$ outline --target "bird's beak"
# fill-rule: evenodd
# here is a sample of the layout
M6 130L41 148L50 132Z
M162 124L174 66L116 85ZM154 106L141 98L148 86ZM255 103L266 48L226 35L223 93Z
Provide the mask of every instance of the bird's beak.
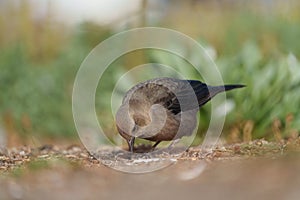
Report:
M129 148L130 152L133 152L134 148L134 142L137 135L136 134L136 133L138 129L138 125L134 124L134 126L131 132L130 136L131 136L129 140L127 141L128 143Z
M135 137L131 137L127 142L128 142L129 150L129 151L133 153L134 147L134 145Z

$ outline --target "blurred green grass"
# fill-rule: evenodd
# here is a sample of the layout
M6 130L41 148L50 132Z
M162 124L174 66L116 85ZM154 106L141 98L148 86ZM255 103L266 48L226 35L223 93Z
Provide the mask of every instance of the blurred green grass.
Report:
M273 138L274 126L274 121L279 119L281 123L279 128L283 137L288 137L292 133L297 133L300 128L300 115L298 111L300 99L300 65L299 61L300 51L299 37L300 33L300 15L298 11L299 3L295 1L289 1L290 5L287 9L284 3L274 3L268 12L255 4L248 6L224 4L218 6L205 2L192 7L189 0L181 9L170 10L156 25L175 29L186 33L213 50L216 54L215 60L223 77L224 83L239 83L246 84L247 88L234 93L229 93L227 97L235 103L234 110L228 114L224 134L231 135L233 129L238 129L241 140L244 125L248 120L254 123L253 138L258 138L262 137ZM101 26L91 22L85 22L73 27L69 27L52 19L51 13L42 19L32 20L32 10L27 1L23 1L21 6L17 7L7 4L7 8L0 14L0 115L3 126L8 135L15 133L22 138L34 137L49 138L76 138L77 136L72 117L71 101L73 82L80 64L91 50L99 43L115 33L114 28ZM172 65L169 61L177 62L172 56L162 52L153 53L146 51L142 53L134 52L129 54L115 63L111 71L106 72L104 92L97 94L97 103L110 110L110 91L120 75L127 70L139 64L150 62L164 63ZM112 137L115 133L114 122L106 117L108 113L104 110L98 110L99 119L103 119L104 127L110 132ZM205 126L199 131L205 130L209 117L209 105L202 110L201 120ZM182 66L181 70L186 70L189 66ZM129 24L127 28L135 26Z

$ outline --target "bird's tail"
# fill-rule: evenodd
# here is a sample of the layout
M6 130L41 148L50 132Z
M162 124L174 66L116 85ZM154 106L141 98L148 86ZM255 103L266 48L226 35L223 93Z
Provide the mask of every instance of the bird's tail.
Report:
M211 98L218 94L218 93L231 90L239 88L241 88L245 87L245 85L235 84L234 85L230 85L218 86L208 86L208 88L210 95L209 94L210 98Z
M244 85L236 84L234 85L228 85L222 86L220 87L224 87L225 91L227 91L238 88L242 88L246 86Z

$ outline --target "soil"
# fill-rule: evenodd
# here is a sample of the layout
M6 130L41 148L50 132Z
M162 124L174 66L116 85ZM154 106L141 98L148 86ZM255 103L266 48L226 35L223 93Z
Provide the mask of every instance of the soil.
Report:
M147 153L138 153L134 154L110 147L102 147L97 152L91 153L87 152L82 146L74 145L64 148L51 145L45 145L37 148L23 147L2 149L0 153L0 199L109 199L186 199L276 199L299 199L300 195L299 187L300 183L300 138L288 141L276 142L270 142L263 140L258 140L245 143L218 146L213 149L190 148L182 153L179 148L168 152L164 150ZM143 145L139 150L143 152ZM153 171L159 168L163 169Z

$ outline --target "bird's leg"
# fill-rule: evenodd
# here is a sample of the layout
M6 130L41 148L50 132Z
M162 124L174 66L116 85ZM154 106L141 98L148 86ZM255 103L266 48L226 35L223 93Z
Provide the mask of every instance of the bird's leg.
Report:
M157 141L151 148L152 152L156 147L161 141Z
M134 147L134 145L135 137L132 137L128 140L127 141L129 147L129 151L133 153Z

